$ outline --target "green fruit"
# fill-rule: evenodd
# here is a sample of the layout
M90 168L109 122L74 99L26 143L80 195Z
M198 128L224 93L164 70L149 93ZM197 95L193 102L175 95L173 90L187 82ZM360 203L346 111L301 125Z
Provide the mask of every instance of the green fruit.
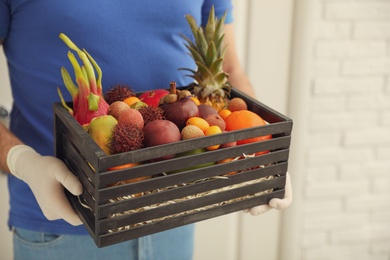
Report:
M210 163L205 163L189 167L178 170L171 171L166 174L169 174L176 173L191 170L206 167L210 166L215 164L215 162L208 162ZM177 154L175 157L183 157L202 153L207 151L207 150L203 148L199 148L194 150L193 150Z

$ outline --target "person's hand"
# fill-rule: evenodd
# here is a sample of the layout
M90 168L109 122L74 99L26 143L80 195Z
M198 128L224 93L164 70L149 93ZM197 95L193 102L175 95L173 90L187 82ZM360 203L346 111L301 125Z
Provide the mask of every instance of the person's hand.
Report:
M42 156L29 146L23 145L18 145L11 148L7 155L7 165L13 175L27 183L31 189L43 213L47 219L52 220L63 219L73 225L80 225L82 223L70 204L64 192L64 187L70 192L76 196L82 194L82 186L78 179L73 175L62 161L52 156Z
M272 209L276 209L281 210L285 209L291 205L293 196L292 193L292 189L290 177L288 171L286 174L285 195L283 199L275 198L271 199L268 204L269 205L262 205L253 207L249 209L244 210L245 213L249 213L253 216L257 216L266 212Z

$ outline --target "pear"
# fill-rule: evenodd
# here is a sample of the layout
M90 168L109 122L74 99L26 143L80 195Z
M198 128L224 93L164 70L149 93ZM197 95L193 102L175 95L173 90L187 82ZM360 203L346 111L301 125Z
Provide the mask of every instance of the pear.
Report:
M88 126L87 131L90 135L92 138L98 145L106 154L110 154L110 151L108 145L111 136L118 122L116 118L114 116L110 115L102 115L104 116L99 116L92 119Z

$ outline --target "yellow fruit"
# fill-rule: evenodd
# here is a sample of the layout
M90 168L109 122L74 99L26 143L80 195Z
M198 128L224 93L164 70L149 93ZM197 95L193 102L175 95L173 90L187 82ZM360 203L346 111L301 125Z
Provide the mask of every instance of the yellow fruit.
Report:
M191 117L186 121L186 125L193 125L199 127L204 133L210 127L209 123L204 119L200 117Z
M194 101L197 105L200 105L200 102L198 98L193 96L191 96L190 99Z
M217 126L211 126L206 130L205 135L208 136L222 133L222 130ZM218 145L209 146L205 148L210 151L215 150L217 150L219 148L220 144L216 144Z
M132 97L129 97L122 101L124 102L130 106L140 101L140 100L139 98L135 96L130 96Z
M223 109L219 111L218 114L225 120L227 117L228 116L231 114L231 111L227 109Z

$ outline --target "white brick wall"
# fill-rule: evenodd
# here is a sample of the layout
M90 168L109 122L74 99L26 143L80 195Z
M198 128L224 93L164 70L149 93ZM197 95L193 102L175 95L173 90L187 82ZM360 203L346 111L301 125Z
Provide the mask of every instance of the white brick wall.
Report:
M315 0L319 9L316 13L315 32L312 50L312 67L309 111L308 116L308 146L306 150L304 189L295 193L301 193L304 201L304 217L301 221L301 255L303 260L390 260L390 0Z

